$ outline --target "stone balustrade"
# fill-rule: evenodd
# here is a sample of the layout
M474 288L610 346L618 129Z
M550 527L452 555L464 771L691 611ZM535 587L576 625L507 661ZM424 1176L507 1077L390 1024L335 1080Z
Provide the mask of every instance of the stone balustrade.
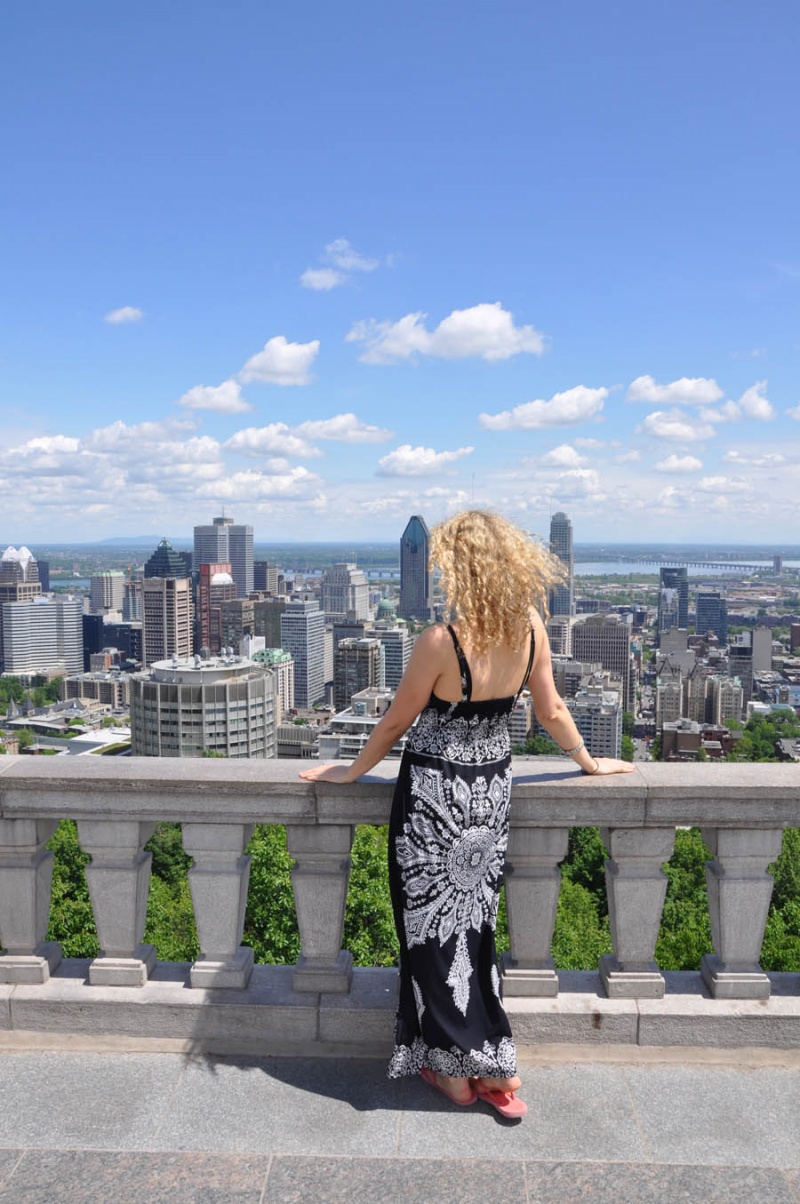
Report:
M337 1046L350 1021L363 1035L371 997L381 996L373 1037L385 1039L396 977L394 971L355 971L342 940L354 826L387 822L397 761L385 762L366 778L350 786L300 781L297 761L47 758L7 757L0 769L0 1028L54 1026L59 1012L67 1032L78 1023L76 1008L103 1001L104 1031L115 1031L113 1001L150 1001L168 980L182 995L170 995L170 1007L184 1006L275 1005L271 1044L280 1044L281 1023L302 1045ZM565 855L570 826L599 826L608 854L606 877L613 952L602 960L595 997L609 1002L591 1005L608 1032L615 1016L648 1014L647 1001L663 1000L666 980L653 959L667 882L661 865L671 856L676 826L699 826L714 857L706 870L714 953L703 961L704 1000L769 1002L771 981L758 964L772 887L767 867L778 856L783 827L800 827L800 765L642 764L633 775L585 778L562 760L521 760L516 763L506 884L511 950L503 959L503 990L508 1010L545 1018L575 1002L561 999L550 951L560 880L558 865ZM286 825L301 948L295 967L253 967L252 951L241 945L250 865L244 851L256 822ZM151 857L142 849L158 820L181 822L185 850L194 859L189 878L201 953L187 972L157 964L154 949L143 942ZM80 844L91 857L87 878L101 950L83 974L70 969L56 944L46 941L53 857L45 848L59 819L76 819ZM148 1033L169 1036L185 1032L172 1020L163 1031L151 1023ZM800 1045L800 975L795 1036L780 1038ZM129 1018L124 1031L137 1031Z

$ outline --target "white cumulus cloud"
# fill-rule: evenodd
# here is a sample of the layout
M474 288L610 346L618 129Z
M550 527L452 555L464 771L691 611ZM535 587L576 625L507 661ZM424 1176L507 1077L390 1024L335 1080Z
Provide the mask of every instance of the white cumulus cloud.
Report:
M139 321L144 317L144 313L141 309L131 306L125 306L111 310L106 313L103 320L107 323L112 324L117 324L134 323Z
M668 384L658 384L652 376L644 375L635 379L628 388L628 400L634 402L643 402L656 405L710 405L724 397L723 391L713 378L681 378Z
M250 382L267 383L283 386L297 386L309 384L312 378L310 370L317 356L320 344L319 340L314 340L307 343L292 343L280 334L268 340L263 349L248 360L238 375L238 379L245 384Z
M497 303L480 303L467 309L453 311L431 331L425 325L426 314L420 312L408 314L396 322L369 320L356 323L346 336L346 341L364 344L364 349L359 358L365 363L386 364L406 360L418 354L439 358L456 359L478 356L489 362L503 360L521 353L543 354L546 346L546 338L531 325L515 327L512 314Z
M800 422L800 403L797 406L786 409L785 413L795 420Z
M743 413L747 416L762 421L768 421L775 418L775 409L765 395L768 381L764 380L756 383L745 391L739 399L738 404Z
M328 291L344 283L347 278L345 274L333 268L324 267L318 269L308 268L301 275L300 280L303 287L317 291Z
M217 386L196 386L190 389L179 398L177 404L189 410L206 410L226 414L246 412L253 408L241 395L240 385L235 380L228 380Z
M301 274L300 281L303 287L318 291L328 291L346 283L354 272L373 272L379 265L379 260L368 258L357 251L347 239L339 238L326 245L323 257L328 266L307 269Z
M433 449L420 446L414 447L408 443L399 447L379 460L378 474L384 476L422 476L438 470L446 465L472 453L475 449L470 446L451 451L438 452Z
M229 501L249 501L267 498L306 493L319 484L319 478L304 467L297 466L283 473L263 473L253 470L231 474L197 489L197 496Z
M379 261L365 257L357 251L346 238L339 238L326 245L325 252L328 259L338 268L347 272L357 271L364 272L373 272L379 265Z
M620 464L639 462L641 458L641 452L637 449L632 449L628 451L614 456L614 462Z
M267 455L274 455L292 458L318 456L322 454L311 442L295 433L286 423L276 422L260 428L252 427L242 429L229 438L224 445L226 450L258 456Z
M384 442L393 437L393 431L362 421L354 413L345 413L323 420L309 420L298 425L295 429L300 435L313 439L321 439L353 444L358 443L377 443Z
M597 416L602 411L604 402L610 391L605 388L594 389L583 386L579 386L556 394L548 400L539 399L519 405L508 411L503 411L493 415L485 413L479 414L479 422L482 427L494 430L539 429L573 424L586 421Z
M677 410L671 411L654 411L645 418L639 429L643 433L668 441L685 442L697 442L711 438L714 434L713 426Z
M586 457L582 456L575 448L568 444L563 444L554 448L542 457L542 464L551 465L569 468L580 466L586 463Z
M702 461L690 455L680 456L675 454L671 454L663 460L656 463L654 467L656 471L666 473L688 473L696 471L703 467Z

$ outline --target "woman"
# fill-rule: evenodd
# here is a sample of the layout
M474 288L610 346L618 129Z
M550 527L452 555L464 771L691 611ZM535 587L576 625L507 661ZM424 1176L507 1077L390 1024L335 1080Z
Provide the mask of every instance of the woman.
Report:
M508 831L511 773L508 718L524 685L530 688L538 721L584 773L598 776L632 770L627 762L590 756L554 684L547 633L536 608L544 608L548 586L563 577L563 567L523 532L495 514L468 510L439 525L431 535L431 560L440 570L440 584L454 619L450 626L433 625L420 634L393 702L354 763L316 766L300 773L304 779L351 783L376 765L419 716L401 761L390 821L389 878L400 947L400 994L390 1077L416 1073L462 1106L483 1098L505 1116L520 1117L528 1108L515 1094L520 1086L509 1024L501 1002L494 934Z

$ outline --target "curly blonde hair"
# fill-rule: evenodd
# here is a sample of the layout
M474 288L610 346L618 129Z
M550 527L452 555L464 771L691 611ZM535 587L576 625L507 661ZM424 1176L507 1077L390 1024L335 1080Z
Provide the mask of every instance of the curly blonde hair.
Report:
M440 569L440 583L446 602L458 621L464 639L478 656L499 643L520 647L530 627L531 605L546 613L548 586L564 580L565 566L544 547L515 525L497 514L481 510L467 510L456 515L435 527L431 533L430 567Z

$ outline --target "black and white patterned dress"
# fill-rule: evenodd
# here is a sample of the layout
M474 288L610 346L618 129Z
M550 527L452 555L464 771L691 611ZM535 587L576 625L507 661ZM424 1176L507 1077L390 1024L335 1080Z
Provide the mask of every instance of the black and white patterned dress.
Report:
M462 701L449 704L432 694L409 738L399 771L390 821L389 876L395 920L400 942L400 995L389 1077L417 1074L423 1066L452 1077L486 1076L509 1077L516 1073L516 1054L507 1017L502 1004L494 937L507 842L511 779L509 716L532 667L534 644L531 632L528 668L516 696L473 702L471 674L454 630L449 626L461 673Z

